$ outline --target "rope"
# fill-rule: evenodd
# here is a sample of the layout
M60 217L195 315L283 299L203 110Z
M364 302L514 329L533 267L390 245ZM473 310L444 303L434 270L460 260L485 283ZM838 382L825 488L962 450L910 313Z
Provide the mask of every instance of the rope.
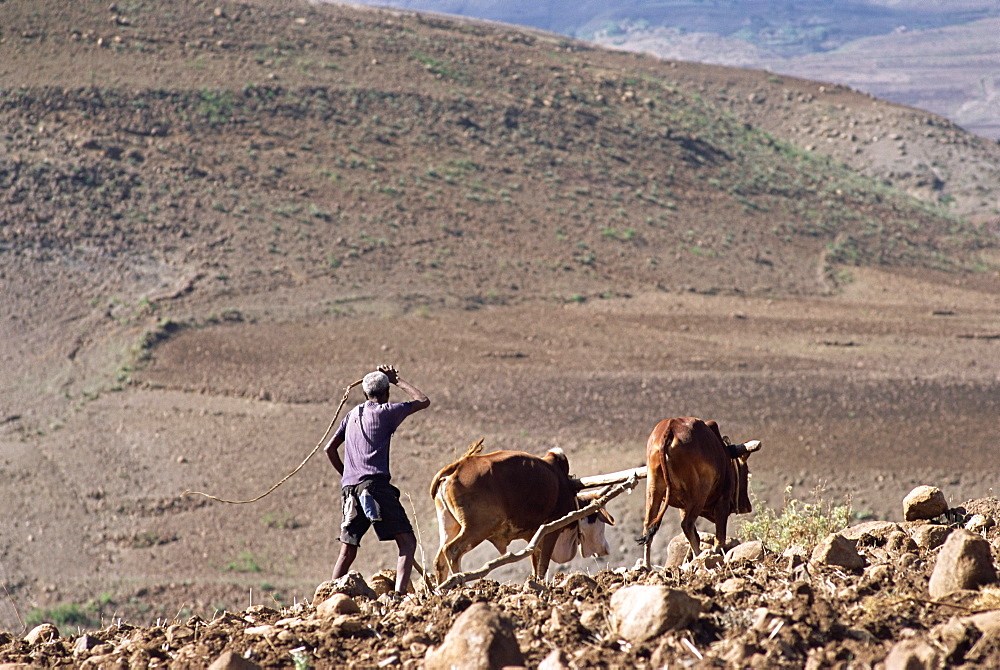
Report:
M316 454L326 441L327 437L336 424L340 412L346 402L351 391L354 387L362 383L362 378L351 383L346 389L334 416L321 439L306 457L296 468L259 496L248 500L229 500L214 496L204 492L187 490L182 493L181 497L192 495L200 495L219 502L231 504L246 504L258 501L271 493L303 468L310 459Z

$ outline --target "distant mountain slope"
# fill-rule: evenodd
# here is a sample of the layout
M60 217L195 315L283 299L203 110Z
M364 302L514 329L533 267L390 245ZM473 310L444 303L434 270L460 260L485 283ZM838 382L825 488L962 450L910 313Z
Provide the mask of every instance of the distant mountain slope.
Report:
M627 26L648 28L667 27L686 32L706 32L725 37L737 38L783 57L833 49L860 38L889 33L899 28L926 29L961 24L984 18L1000 16L1000 5L994 0L972 0L942 3L931 0L854 0L846 2L827 2L823 0L800 0L796 2L780 2L773 0L622 0L612 3L601 0L582 0L574 3L519 0L361 0L357 4L394 7L459 15L528 26L589 39L602 32L613 32Z
M795 2L647 1L565 3L509 2L466 2L458 0L361 0L362 4L384 5L457 14L536 27L586 39L606 46L649 53L665 58L766 69L785 74L848 85L889 100L935 112L984 137L1000 140L1000 104L997 100L1000 54L1000 3L990 0L942 3L922 1Z
M941 114L969 130L985 137L1000 139L1000 19L990 18L967 24L922 31L906 31L859 40L834 51L766 63L769 69L806 78L839 82L880 97Z
M32 2L6 2L0 8L11 35L0 47L0 73L8 87L0 105L8 152L0 169L0 243L9 252L33 257L154 255L165 263L198 267L202 286L213 291L249 291L321 277L376 283L388 268L414 290L436 289L472 302L576 292L595 292L659 283L715 290L810 292L830 290L829 266L842 262L908 267L974 268L969 251L991 243L982 232L802 148L759 132L738 115L750 116L716 94L733 77L760 98L810 100L782 114L784 128L820 127L824 104L878 110L887 121L872 132L925 135L924 119L900 116L894 108L842 90L816 96L812 84L769 82L759 73L699 70L691 84L670 64L507 27L327 5L262 2L216 10L191 2L187 15L137 5L129 12L92 3L56 14L37 13ZM939 204L952 175L944 169L923 200ZM958 148L962 133L942 127L939 137Z

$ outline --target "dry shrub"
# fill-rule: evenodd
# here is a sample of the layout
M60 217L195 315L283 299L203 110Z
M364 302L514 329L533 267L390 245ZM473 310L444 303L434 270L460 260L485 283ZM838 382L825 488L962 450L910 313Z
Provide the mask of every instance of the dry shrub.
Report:
M792 496L792 487L788 485L785 489L783 506L780 512L762 507L756 496L752 496L753 507L758 510L753 519L743 522L739 532L744 541L759 540L769 549L779 553L791 546L811 547L831 533L841 530L847 526L851 517L851 506L848 498L843 505L835 505L820 499L822 489L813 490L813 497L818 503L803 503Z

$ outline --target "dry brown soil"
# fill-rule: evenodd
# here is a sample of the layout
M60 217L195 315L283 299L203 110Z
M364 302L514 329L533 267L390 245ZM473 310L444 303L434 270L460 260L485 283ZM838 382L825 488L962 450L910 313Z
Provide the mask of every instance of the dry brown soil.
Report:
M345 387L379 363L391 363L432 398L432 408L407 420L393 441L393 474L417 525L423 562L436 551L437 531L427 490L431 475L482 436L488 449L565 450L578 476L641 466L646 435L659 419L687 414L716 419L731 438L764 440L750 465L759 506L780 507L787 486L801 500L850 501L858 518L901 519L901 498L916 484L938 484L953 504L997 495L995 421L1000 409L1000 306L994 172L975 187L969 165L995 159L995 149L945 123L928 132L927 116L836 88L821 105L816 84L600 52L557 38L503 27L296 2L184 3L182 13L143 3L35 3L1 2L0 107L5 154L0 155L0 581L0 628L20 636L25 621L59 617L118 641L139 625L142 649L162 648L156 625L266 604L276 610L307 600L332 569L339 521L337 477L321 454L260 503L233 506L181 494L189 488L240 500L260 494L301 462L325 433ZM927 207L792 145L796 130L868 113L875 106L900 134L946 145L950 178L927 198L951 192L968 221ZM392 620L393 636L409 623L435 645L464 601L509 596L528 572L518 564L492 575L499 583L420 601L433 608ZM597 572L635 564L643 495L613 501L612 555L553 569ZM928 605L872 624L845 604L835 614L877 637L854 645L867 660L879 660L904 627L930 627L948 616ZM656 647L624 651L597 627L565 643L587 663L646 663ZM378 634L311 644L329 660L374 661L385 650L386 628ZM813 650L845 644L839 637L758 649L797 665ZM365 576L392 564L391 548L368 539L357 564ZM190 650L202 662L225 647L244 650L242 634L225 632ZM905 594L923 594L930 558L899 571ZM543 652L535 619L510 605L528 625L519 634L533 664ZM707 575L685 572L649 577L708 594ZM747 622L735 620L696 633L701 650ZM592 602L605 605L611 584L641 577L602 572ZM658 561L678 524L672 512L653 549ZM290 665L291 637L268 660ZM531 611L548 620L556 589ZM748 128L770 122L783 144ZM13 642L6 659L23 660L32 654ZM771 86L773 107L750 98ZM466 559L469 566L494 554L483 547ZM758 596L780 582L761 575ZM854 142L829 143L853 155ZM729 608L745 614L752 598Z

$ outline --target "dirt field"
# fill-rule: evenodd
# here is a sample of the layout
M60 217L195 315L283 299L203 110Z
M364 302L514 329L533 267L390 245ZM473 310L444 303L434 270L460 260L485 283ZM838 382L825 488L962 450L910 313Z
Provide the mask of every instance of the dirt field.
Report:
M995 422L1000 402L1000 298L995 173L970 167L992 161L998 149L945 124L927 131L927 116L839 89L811 99L813 84L603 52L545 35L394 13L263 0L219 9L191 1L183 17L140 3L112 10L102 3L39 6L10 0L0 5L5 32L0 44L0 115L7 151L0 159L0 509L0 628L19 636L27 623L48 619L115 637L165 621L182 622L267 603L275 620L329 577L337 549L339 480L321 454L260 503L232 506L180 494L189 489L241 500L260 494L301 462L323 436L346 386L379 363L391 363L432 398L432 407L404 424L393 443L394 482L405 492L426 563L437 549L437 530L427 490L431 475L482 436L487 449L565 450L577 476L641 466L647 434L659 419L686 414L715 419L734 440L762 439L765 447L750 460L758 506L780 508L787 486L798 500L850 501L857 519L901 520L901 498L917 484L939 485L952 505L997 495ZM796 131L875 110L912 145L942 145L943 185L907 196L793 142ZM628 580L665 580L697 590L716 576L601 573L635 565L643 495L613 501L612 555L552 569L598 574L597 606ZM466 594L428 597L420 607L463 609L473 600L511 596L528 571L517 564L491 575L497 582ZM946 615L926 609L868 627L880 632L862 658L879 660L902 628L936 626ZM371 540L364 543L357 566L366 577L392 564L392 551ZM583 664L646 663L656 646L623 657L613 642ZM802 105L756 106L748 96L767 85L783 89ZM377 638L361 636L356 647L331 643L323 659L378 652ZM926 556L897 579L921 593L932 565ZM439 617L420 644L438 644L453 616ZM678 523L673 511L653 550L658 561ZM813 639L787 657L793 666L829 641ZM192 660L243 644L222 635ZM520 632L533 664L542 656L532 627ZM724 639L718 622L698 633L698 645ZM833 157L854 152L846 138L823 146ZM3 659L23 661L32 654L12 642ZM875 165L884 145L861 143ZM467 566L494 555L480 547Z

